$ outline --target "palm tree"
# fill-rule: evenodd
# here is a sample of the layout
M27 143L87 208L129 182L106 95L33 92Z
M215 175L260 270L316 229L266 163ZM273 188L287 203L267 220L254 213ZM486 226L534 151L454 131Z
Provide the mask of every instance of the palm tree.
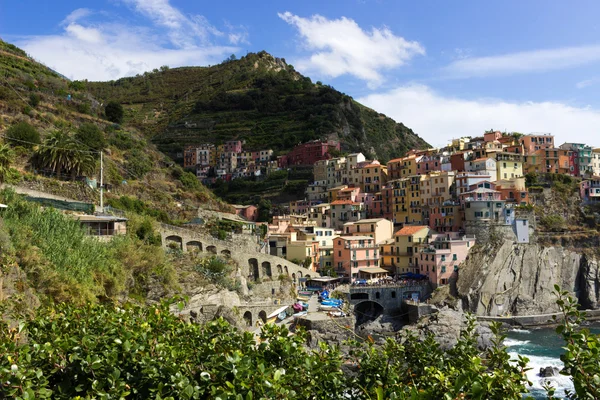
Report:
M40 168L44 168L51 169L54 173L59 175L63 172L74 176L79 175L89 174L93 172L95 168L95 160L91 152L81 146L66 132L61 130L57 130L48 135L41 146L40 145L34 157L34 164Z
M14 159L14 153L8 144L0 145L0 183L4 183L6 177L10 169L10 166Z

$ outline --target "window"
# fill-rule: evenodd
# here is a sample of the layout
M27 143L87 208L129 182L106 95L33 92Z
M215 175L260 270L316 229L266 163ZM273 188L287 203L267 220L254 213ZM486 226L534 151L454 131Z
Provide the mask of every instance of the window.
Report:
M446 268L447 267L443 266L441 268L441 273L445 273L446 272Z
M455 254L453 254L453 258L452 258L455 262L457 259L457 255Z
M412 236L408 236L408 242L412 242Z
M341 257L342 256L342 252L340 251L338 251L338 256Z
M446 258L445 255L441 255L441 261L445 261Z

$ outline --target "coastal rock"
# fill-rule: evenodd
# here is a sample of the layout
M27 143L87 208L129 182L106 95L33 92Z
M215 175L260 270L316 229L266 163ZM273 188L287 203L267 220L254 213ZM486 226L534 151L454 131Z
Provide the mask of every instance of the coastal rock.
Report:
M397 331L398 329L393 323L385 318L385 316L379 316L378 318L372 321L367 322L357 327L356 333L363 337L374 334L379 335L383 335L390 334Z
M600 297L600 274L597 260L588 254L560 246L546 246L533 240L528 244L520 244L508 239L503 239L494 245L490 244L480 246L472 251L467 260L461 266L456 283L456 295L462 299L464 308L478 315L500 316L509 315L513 316L543 314L557 312L556 298L553 292L554 283L577 295L581 304L586 308L597 308Z
M551 366L546 366L548 367L544 367L540 368L539 375L541 377L550 377L557 376L559 373L559 368Z
M460 336L461 330L466 327L466 321L465 314L459 311L444 307L437 312L421 318L417 324L405 326L403 330L415 332L418 338L422 340L431 332L442 349L450 349L456 344ZM487 323L477 323L476 328L478 348L482 350L486 349L490 346L493 335Z

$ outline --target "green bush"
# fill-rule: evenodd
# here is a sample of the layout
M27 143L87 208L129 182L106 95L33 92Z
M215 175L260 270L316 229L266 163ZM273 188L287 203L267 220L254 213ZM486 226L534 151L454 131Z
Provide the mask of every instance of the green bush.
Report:
M107 144L103 133L97 125L90 123L83 123L78 129L75 135L75 139L85 145L89 148L95 151L99 151L105 149Z
M30 107L36 108L39 104L41 99L38 93L33 93L31 94L30 95L30 99L29 104L32 106Z
M562 216L554 214L546 215L540 218L540 222L543 227L547 230L552 231L560 231L566 228L566 224L565 220Z
M144 178L147 173L151 170L153 166L152 162L146 153L138 149L133 149L130 153L126 164L126 168L129 179L136 179L140 180Z
M6 135L10 144L14 146L19 146L24 147L30 149L36 145L41 143L40 136L39 132L31 125L26 122L20 122L14 125L13 125L6 131Z
M105 110L105 114L107 119L112 122L120 124L123 122L123 118L124 114L123 108L121 104L115 101L111 101L106 105Z
M190 172L183 172L179 178L185 188L191 190L199 190L203 187L202 186L196 175Z

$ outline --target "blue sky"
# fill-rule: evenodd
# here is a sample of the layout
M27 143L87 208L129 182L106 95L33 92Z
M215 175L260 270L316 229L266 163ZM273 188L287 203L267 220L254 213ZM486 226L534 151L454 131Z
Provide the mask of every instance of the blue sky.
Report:
M249 6L248 1L153 0L59 1L0 2L0 37L22 47L35 58L73 79L108 80L139 73L161 66L206 65L218 63L232 53L242 57L246 52L265 50L292 63L301 73L329 84L410 127L434 145L442 145L455 136L476 135L489 128L523 132L550 132L556 135L558 144L567 141L581 141L600 147L600 98L597 94L600 88L600 2L582 0L575 3L547 0L490 2L476 1L438 1L414 2L383 0L307 1L261 1Z

